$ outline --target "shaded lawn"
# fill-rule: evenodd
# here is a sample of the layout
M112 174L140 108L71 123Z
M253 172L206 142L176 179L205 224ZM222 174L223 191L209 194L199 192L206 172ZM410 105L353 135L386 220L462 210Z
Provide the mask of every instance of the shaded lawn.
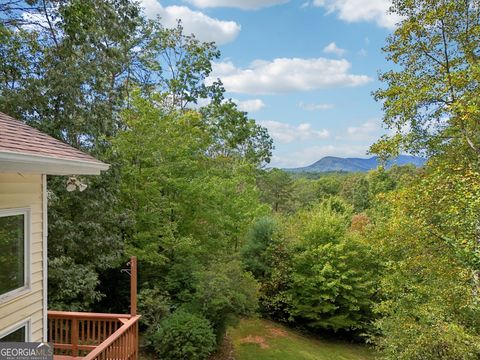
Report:
M374 360L374 352L364 346L351 344L342 342L336 342L312 338L305 336L298 332L284 327L276 323L270 321L259 319L244 319L239 323L237 327L229 329L228 335L232 340L236 357L236 360Z

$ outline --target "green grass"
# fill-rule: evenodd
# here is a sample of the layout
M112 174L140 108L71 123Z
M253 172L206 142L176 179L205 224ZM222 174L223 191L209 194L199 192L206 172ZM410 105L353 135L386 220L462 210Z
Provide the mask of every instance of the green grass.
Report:
M250 319L246 320L242 320L237 327L229 329L229 336L233 343L236 360L374 360L374 353L365 346L351 344L342 342L338 342L316 339L311 337L305 336L300 333L284 327L276 323L259 319Z

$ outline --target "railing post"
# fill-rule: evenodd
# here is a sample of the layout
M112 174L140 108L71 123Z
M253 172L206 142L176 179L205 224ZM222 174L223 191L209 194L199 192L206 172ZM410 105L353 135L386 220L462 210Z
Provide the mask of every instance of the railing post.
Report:
M73 357L77 357L78 355L78 342L79 338L78 327L78 319L74 318L72 318L72 330L71 335L72 351L72 355Z
M134 355L133 360L138 360L139 356L138 341L139 343L139 325L138 320L135 324L134 333Z
M130 262L131 271L130 286L131 303L130 310L131 315L134 316L137 314L137 260L136 256L132 256Z

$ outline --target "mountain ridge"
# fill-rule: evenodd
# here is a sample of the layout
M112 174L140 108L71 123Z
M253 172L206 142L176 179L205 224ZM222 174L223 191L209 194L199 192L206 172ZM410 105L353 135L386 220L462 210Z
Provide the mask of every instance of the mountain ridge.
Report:
M288 172L298 173L307 172L315 173L322 172L367 172L377 168L379 164L378 158L376 155L369 158L346 158L330 156L326 156L317 161L309 166L296 168L288 168L282 169ZM411 164L417 167L421 167L425 164L426 159L419 157L408 155L401 155L387 162L386 167L387 169L395 165L401 166Z

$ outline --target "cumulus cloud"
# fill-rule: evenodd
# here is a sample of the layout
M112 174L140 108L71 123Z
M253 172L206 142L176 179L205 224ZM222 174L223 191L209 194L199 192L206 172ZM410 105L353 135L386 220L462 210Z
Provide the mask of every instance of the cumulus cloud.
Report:
M365 157L369 146L366 145L336 144L330 144L326 145L314 146L304 148L298 151L280 154L274 154L271 163L272 167L287 168L293 168L306 166L310 165L326 156L349 157Z
M233 41L237 36L241 29L240 25L233 21L225 21L210 17L199 11L194 11L185 6L163 6L156 0L141 0L141 4L144 9L146 17L153 18L160 16L165 27L175 27L178 19L181 19L186 34L193 33L200 40L209 42L213 41L219 44L227 43Z
M402 19L397 15L388 13L389 9L392 4L392 0L313 0L313 5L319 7L325 7L329 13L337 13L340 19L349 22L361 22L363 21L376 23L378 26L390 29L394 29L395 25Z
M329 44L322 50L326 53L330 54L334 54L340 57L346 54L347 51L344 49L338 47L335 42L333 42Z
M260 99L254 99L242 101L237 99L232 99L233 102L237 104L239 110L247 112L253 112L258 111L265 107L265 103Z
M371 120L367 121L359 126L355 127L347 127L347 137L357 140L374 140L379 136L379 132L382 130L380 121L376 119Z
M307 111L315 111L328 110L334 108L334 106L333 104L323 103L308 103L300 102L299 105L300 108Z
M329 137L330 135L329 131L325 129L319 130L313 130L311 124L305 123L295 126L289 124L276 121L259 121L260 124L268 129L269 133L273 139L279 142L284 143L290 143L294 141L303 140L316 140L325 139Z
M373 79L365 75L354 75L349 73L351 65L346 59L335 60L323 58L313 58L309 59L297 58L278 58L271 61L257 60L251 63L249 67L244 69L236 67L232 62L224 62L214 63L212 73L206 83L211 83L218 78L221 79L227 91L239 93L258 94L273 94L339 87L352 87L364 85Z
M256 10L265 7L267 7L285 3L286 3L290 0L186 0L190 3L197 7L201 8L205 8L226 7L237 8L245 10Z

